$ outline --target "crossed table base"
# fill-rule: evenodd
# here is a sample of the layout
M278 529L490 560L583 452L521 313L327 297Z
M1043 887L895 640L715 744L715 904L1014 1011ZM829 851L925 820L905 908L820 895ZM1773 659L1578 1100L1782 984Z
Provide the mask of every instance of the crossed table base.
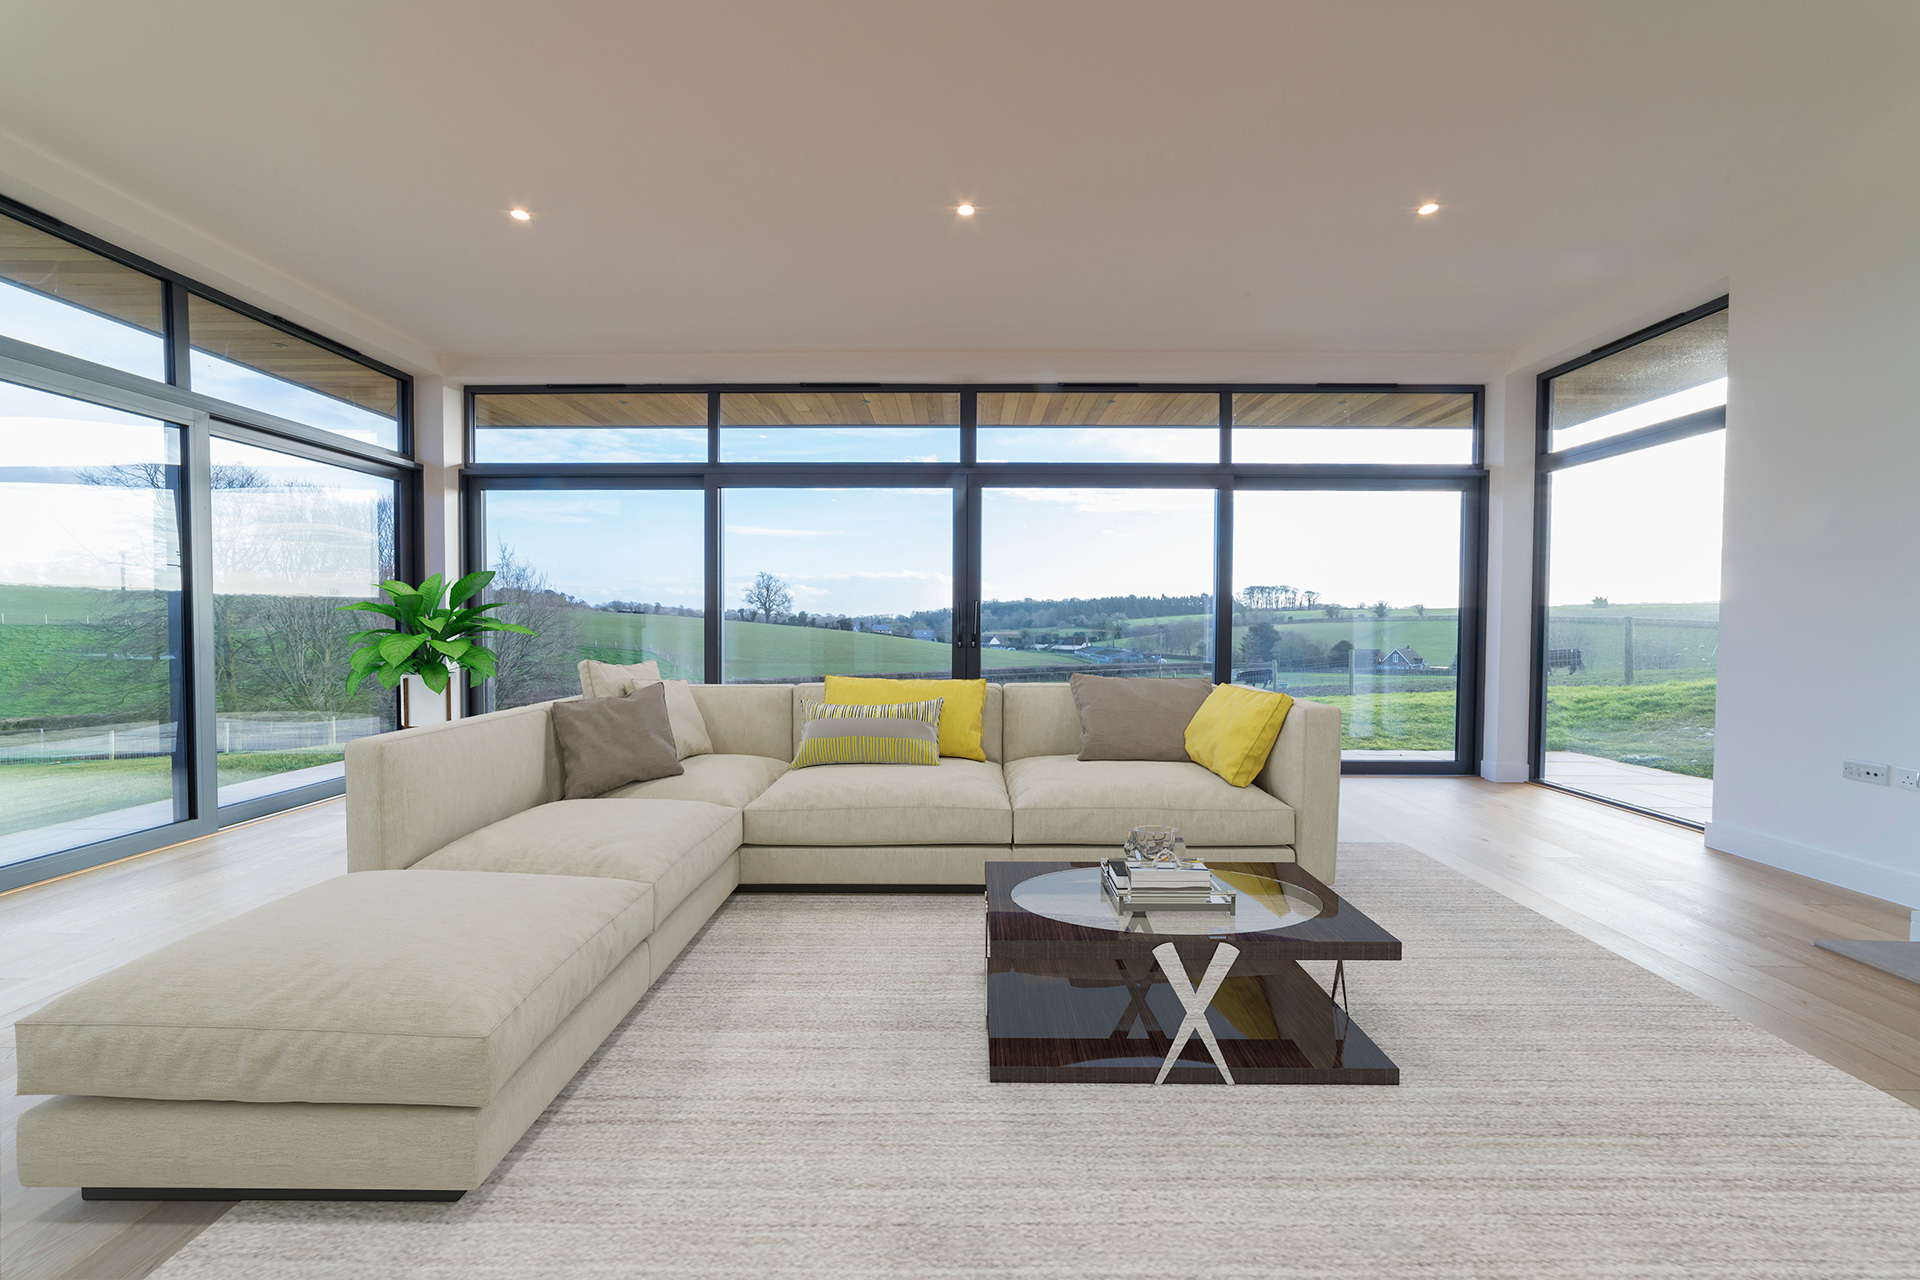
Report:
M1269 932L1170 935L1071 924L1026 912L1013 901L1012 888L1031 877L1090 863L989 863L987 901L988 1033L990 1079L997 1082L1304 1084L1398 1084L1399 1069L1347 1015L1345 961L1400 959L1400 942L1336 893L1290 863L1218 863L1216 870L1245 872L1306 888L1324 903L1321 916ZM1335 962L1332 990L1323 987L1298 962L1317 959Z

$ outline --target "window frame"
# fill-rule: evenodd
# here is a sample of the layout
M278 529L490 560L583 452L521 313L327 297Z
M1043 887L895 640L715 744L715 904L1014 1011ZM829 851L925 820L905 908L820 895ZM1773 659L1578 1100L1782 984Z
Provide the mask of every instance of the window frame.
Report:
M1528 780L1563 792L1695 830L1704 830L1702 824L1548 780L1545 776L1546 669L1551 542L1551 476L1556 472L1726 428L1726 406L1722 405L1556 452L1551 449L1551 381L1706 317L1730 309L1730 295L1724 295L1636 331L1536 375L1536 459L1533 522Z
M495 489L697 488L706 491L705 667L710 684L723 678L720 492L726 489L758 487L913 488L949 489L953 495L953 675L978 679L981 672L981 495L987 487L1210 488L1215 496L1214 679L1231 678L1232 496L1241 489L1439 489L1462 493L1460 626L1455 754L1452 761L1342 761L1349 774L1470 774L1478 772L1484 663L1487 476L1483 462L1485 387L1475 384L1291 383L784 383L476 384L464 388L465 465L461 471L463 552L467 565L485 564L484 492ZM981 463L977 457L977 398L982 392L1206 392L1220 397L1218 460L1199 463ZM858 390L960 393L959 463L721 462L720 395L728 393ZM1460 464L1343 463L1339 464L1236 463L1232 459L1232 398L1236 393L1456 393L1472 397L1473 462ZM476 396L541 393L705 393L708 397L708 449L705 463L476 463ZM468 687L467 714L482 714L492 705L485 683Z
M1 195L0 213L161 281L163 296L167 379L162 382L0 335L0 380L170 423L181 430L182 639L176 660L181 664L181 734L186 775L176 794L176 818L169 824L0 866L0 893L215 833L223 827L343 794L344 780L336 779L224 806L218 804L214 656L210 441L223 438L396 481L395 523L397 572L416 582L422 574L422 466L413 459L414 385L411 375ZM399 451L382 448L193 391L189 384L190 338L185 316L189 292L397 380Z

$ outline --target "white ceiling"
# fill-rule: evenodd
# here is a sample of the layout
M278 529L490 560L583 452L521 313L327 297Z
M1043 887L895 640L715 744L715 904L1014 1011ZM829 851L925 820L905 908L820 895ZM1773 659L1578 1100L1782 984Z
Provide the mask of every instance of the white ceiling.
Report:
M724 351L1508 351L1597 293L1662 263L1698 253L1818 184L1840 156L1911 126L1920 97L1920 4L1670 0L1653 3L953 3L527 3L204 0L188 5L12 0L0 49L0 128L141 204L308 284L445 358ZM504 216L517 203L536 213L526 226ZM1444 208L1423 220L1411 208L1429 197Z

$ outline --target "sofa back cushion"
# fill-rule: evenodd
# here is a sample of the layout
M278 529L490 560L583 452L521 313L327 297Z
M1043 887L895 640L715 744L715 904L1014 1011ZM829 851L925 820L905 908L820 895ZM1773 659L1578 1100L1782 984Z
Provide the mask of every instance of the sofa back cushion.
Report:
M1081 744L1080 720L1070 686L1064 683L1009 684L1004 687L1004 758L1008 761L1037 756L1078 754Z
M585 659L576 663L583 696L587 698L603 698L621 696L628 681L659 680L663 678L656 662L651 660L635 664L618 665Z
M786 764L794 754L793 724L794 708L789 685L718 684L692 684L689 689L700 710L715 754L764 756Z
M638 679L619 682L614 693L599 696L627 696L646 686L658 684L664 688L667 710L677 756L681 760L714 752L712 742L699 706L692 695L690 682L682 680L651 681Z

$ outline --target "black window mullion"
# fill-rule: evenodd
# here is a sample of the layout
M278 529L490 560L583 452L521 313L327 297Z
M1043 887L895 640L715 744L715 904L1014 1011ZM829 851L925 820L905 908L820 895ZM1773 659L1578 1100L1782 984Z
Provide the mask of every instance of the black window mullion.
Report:
M1214 682L1219 684L1230 683L1233 677L1232 662L1233 634L1233 576L1232 553L1233 531L1233 489L1231 485L1223 485L1216 491L1215 592Z
M705 597L703 634L704 646L703 683L723 684L723 510L723 495L717 474L709 474L705 487ZM713 438L717 449L717 431ZM717 418L717 395L714 414Z
M162 282L165 313L165 331L166 374L168 383L183 390L191 390L190 335L188 317L188 294L185 287L171 279Z
M210 419L197 415L183 431L183 476L187 487L186 520L181 532L182 587L187 599L187 649L177 657L186 667L186 717L181 726L187 748L192 817L212 821L218 813L216 651L212 533L211 438Z

